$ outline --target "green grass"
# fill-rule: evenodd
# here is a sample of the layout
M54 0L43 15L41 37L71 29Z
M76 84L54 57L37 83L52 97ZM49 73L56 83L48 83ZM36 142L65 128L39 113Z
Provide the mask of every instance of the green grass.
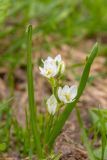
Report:
M13 98L10 99L1 103L0 104L0 153L5 152L9 149L10 141L10 132L12 121L11 113L10 104L9 104ZM5 117L4 121L3 118L3 117Z
M92 160L96 160L93 150L92 145L91 147L90 139L89 141L88 136L86 130L84 126L83 120L82 120L80 112L78 107L76 107L76 113L77 117L80 127L81 131L81 135L83 143L87 150L88 156L89 159Z
M92 126L94 126L93 128L93 132L95 136L94 141L92 142L96 142L99 138L101 142L101 143L99 147L96 148L94 152L95 152L96 157L98 157L100 159L105 160L106 158L107 141L107 136L106 138L107 134L107 110L105 109L95 108L93 108L89 110L89 112L91 116L92 122Z

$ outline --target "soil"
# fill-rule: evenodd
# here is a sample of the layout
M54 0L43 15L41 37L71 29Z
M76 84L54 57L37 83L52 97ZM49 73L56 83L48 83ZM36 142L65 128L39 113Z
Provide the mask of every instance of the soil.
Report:
M106 58L102 56L98 56L95 61L92 67L90 75L91 75L90 79L91 79L87 86L83 95L80 100L78 105L80 109L81 113L81 115L87 128L90 127L90 117L88 111L90 108L94 107L98 107L99 105L104 108L106 108L107 104L107 90L105 86L107 86L107 77L106 75L107 71L105 66L106 64ZM61 160L88 160L87 154L86 150L81 142L80 129L77 120L76 115L74 110L71 114L62 131L59 137L57 138L55 148L55 152L62 153ZM77 84L77 86L79 82L78 80L80 77L82 72L83 66L79 67L73 67L75 63L76 64L81 64L86 61L85 60L87 54L92 46L94 42L92 40L88 40L80 43L80 45L75 47L69 46L65 44L64 44L59 48L52 48L50 53L53 57L59 53L61 54L66 64L65 80L65 84L70 84L68 85ZM14 93L15 96L14 101L12 106L13 114L17 119L22 126L24 127L25 123L25 107L27 107L27 103L26 80L26 71L24 67L20 66L21 67L17 67L14 73L15 90ZM35 88L37 105L39 106L38 109L40 112L44 112L45 109L43 105L44 96L46 96L50 95L51 91L50 87L45 78L42 77L39 72L38 67L37 65L34 68ZM6 77L7 77L8 69L9 68L4 67L0 68L0 98L1 100L7 97L9 90ZM20 160L18 153L17 154L15 151L8 153L8 155L4 155L4 159L2 156L1 160ZM33 59L36 64L37 64L40 58L45 58L49 54L42 51L40 52L33 53Z

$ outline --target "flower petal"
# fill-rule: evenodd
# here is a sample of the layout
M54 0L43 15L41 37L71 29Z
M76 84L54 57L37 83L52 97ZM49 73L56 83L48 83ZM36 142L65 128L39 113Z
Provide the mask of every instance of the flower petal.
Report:
M46 60L49 61L53 61L53 58L49 56L48 56Z
M63 88L59 87L58 92L58 97L60 100L61 102L63 100L62 93L62 89Z
M44 68L40 67L39 68L40 72L43 76L44 74Z
M62 59L60 54L56 56L54 60L59 63L60 61L61 63L61 59Z
M77 87L78 86L74 85L70 87L70 90L72 97L73 100L76 96L77 94Z
M70 89L68 85L65 85L63 88L63 92L69 92Z
M61 73L63 74L65 70L65 64L62 60L61 67Z
M57 106L57 101L54 95L50 96L50 97L47 101L48 112L53 115L55 114Z

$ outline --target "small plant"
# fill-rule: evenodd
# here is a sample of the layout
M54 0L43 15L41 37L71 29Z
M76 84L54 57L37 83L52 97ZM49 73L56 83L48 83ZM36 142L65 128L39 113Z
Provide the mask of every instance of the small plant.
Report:
M78 88L76 85L70 86L67 85L63 86L61 82L65 69L65 64L61 57L61 55L56 56L54 59L50 57L49 57L45 60L46 61L42 60L42 65L43 66L39 67L41 75L43 75L47 80L50 84L52 88L52 95L47 99L46 103L46 107L47 113L46 111L45 115L41 115L37 112L37 108L34 99L34 88L33 84L32 63L32 27L30 24L28 28L27 43L27 70L28 88L29 108L30 120L27 121L29 121L30 125L27 125L30 127L30 131L28 128L29 142L30 153L34 151L36 148L36 153L38 157L39 160L41 160L45 159L51 155L52 152L53 154L53 149L54 143L61 130L73 109L74 109L77 103L85 88L88 78L90 70L90 68L97 54L98 48L98 44L96 43L90 53L86 60L86 62L81 78ZM28 115L27 114L27 119L28 119Z

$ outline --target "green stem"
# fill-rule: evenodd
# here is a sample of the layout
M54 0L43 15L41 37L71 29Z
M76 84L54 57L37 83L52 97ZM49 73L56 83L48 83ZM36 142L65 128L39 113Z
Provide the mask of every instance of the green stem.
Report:
M48 120L47 127L45 133L45 143L47 141L49 132L50 132L50 128L52 124L53 118L53 117L54 116L50 115Z
M32 27L30 24L28 28L27 44L27 76L28 92L29 107L30 117L30 121L32 132L34 139L37 151L37 153L39 157L39 159L42 159L42 150L41 146L40 137L38 130L37 116L35 103L34 100L34 92L33 77L32 68L33 70L32 65Z

